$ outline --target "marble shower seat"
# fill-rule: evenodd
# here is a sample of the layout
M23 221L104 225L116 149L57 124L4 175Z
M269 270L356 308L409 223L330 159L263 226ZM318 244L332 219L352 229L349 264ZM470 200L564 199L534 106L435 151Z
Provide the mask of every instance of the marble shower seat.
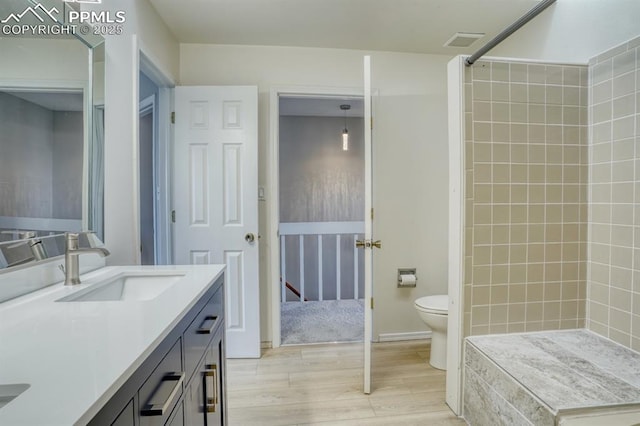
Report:
M467 337L465 345L464 392L464 417L472 426L497 425L551 425L562 424L577 416L599 415L624 411L638 416L635 422L640 423L640 354L613 342L587 330L569 330Z

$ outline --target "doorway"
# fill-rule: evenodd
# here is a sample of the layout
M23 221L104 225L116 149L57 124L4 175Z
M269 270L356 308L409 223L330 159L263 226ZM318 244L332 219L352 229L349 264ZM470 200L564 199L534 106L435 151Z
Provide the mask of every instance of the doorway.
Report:
M137 156L137 181L136 186L138 203L137 216L136 242L139 246L138 263L145 265L170 265L173 261L171 246L171 206L170 161L171 119L173 83L140 49L139 56L140 71L138 80L139 110Z
M139 223L140 235L140 264L145 265L153 265L158 264L156 254L157 204L159 189L157 181L158 128L157 100L159 88L151 79L141 72L139 82L140 97L139 112L139 195L140 217Z
M355 243L364 236L365 159L364 154L364 102L362 96L279 96L278 173L279 177L280 291L281 345L338 342L362 342L364 337L364 257Z

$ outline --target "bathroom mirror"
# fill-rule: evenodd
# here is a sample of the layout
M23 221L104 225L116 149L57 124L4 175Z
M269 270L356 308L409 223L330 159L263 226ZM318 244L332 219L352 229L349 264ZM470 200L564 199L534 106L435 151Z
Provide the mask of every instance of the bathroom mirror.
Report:
M0 4L0 49L2 56L0 63L0 254L0 270L60 255L58 236L67 231L93 230L101 239L103 235L103 191L104 173L103 156L104 134L104 44L101 36L74 34L65 23L69 10L80 7L80 3L68 3L61 0L4 0ZM30 25L44 27L35 31L27 29Z

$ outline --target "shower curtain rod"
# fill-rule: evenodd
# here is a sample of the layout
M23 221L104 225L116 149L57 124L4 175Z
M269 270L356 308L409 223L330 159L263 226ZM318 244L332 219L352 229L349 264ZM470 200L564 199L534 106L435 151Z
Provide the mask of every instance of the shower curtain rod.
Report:
M470 66L481 57L531 20L552 4L556 2L556 0L544 0L537 5L511 25L500 33L490 41L469 57L465 61L466 66Z

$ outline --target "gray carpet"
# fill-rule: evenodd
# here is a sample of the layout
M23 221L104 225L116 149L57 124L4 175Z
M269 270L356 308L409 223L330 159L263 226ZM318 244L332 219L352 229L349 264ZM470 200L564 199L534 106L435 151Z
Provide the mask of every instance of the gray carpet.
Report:
M281 304L281 343L285 345L315 343L346 342L363 341L364 329L364 301L360 300L355 300L292 302L285 302Z

